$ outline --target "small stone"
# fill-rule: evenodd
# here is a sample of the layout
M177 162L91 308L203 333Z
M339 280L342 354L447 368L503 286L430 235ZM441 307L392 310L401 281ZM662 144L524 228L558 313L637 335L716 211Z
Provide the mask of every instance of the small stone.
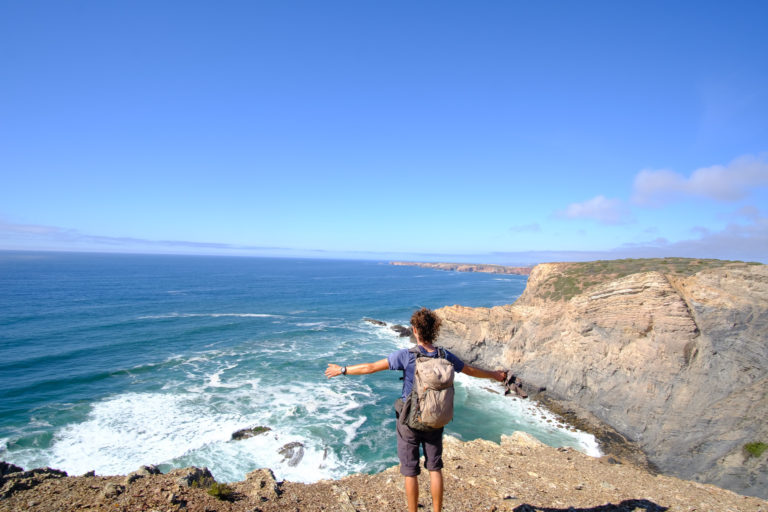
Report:
M125 487L123 485L117 484L113 482L109 482L104 486L103 491L103 495L107 498L115 498L121 494L125 491Z

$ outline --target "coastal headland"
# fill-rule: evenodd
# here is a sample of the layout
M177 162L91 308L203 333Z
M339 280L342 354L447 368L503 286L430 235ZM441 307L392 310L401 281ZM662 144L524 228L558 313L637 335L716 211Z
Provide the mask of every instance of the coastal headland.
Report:
M444 307L437 311L444 321L439 342L470 363L488 367L510 368L528 387L528 394L549 404L555 411L578 421L607 424L615 433L641 449L651 467L670 475L710 483L748 495L768 497L768 454L749 447L764 447L768 439L768 289L768 265L697 259L665 258L661 259L603 261L583 263L551 263L535 266L524 293L514 304L490 308Z
M511 369L524 384L525 391L577 426L584 426L597 434L609 454L596 459L570 449L546 447L523 432L502 437L500 444L482 440L463 442L447 437L445 452L446 512L475 510L561 512L575 509L590 512L705 510L768 511L768 456L768 393L768 265L668 258L655 260L631 260L540 264L532 270L525 292L514 304L489 308L449 306L437 310L444 321L439 342L470 363L488 367ZM403 483L396 466L373 475L357 474L338 480L305 484L276 480L269 468L250 472L244 481L220 486L205 468L176 469L162 475L154 467L143 467L126 476L72 475L44 468L30 471L0 462L0 511L118 510L128 512L144 510L227 511L338 510L347 511L404 510ZM421 505L430 508L428 493L422 493ZM421 487L429 487L424 474Z
M476 272L502 274L529 275L533 267L518 267L489 264L453 263L410 262L398 261L394 261L389 264L397 266L413 266L440 270L462 272Z

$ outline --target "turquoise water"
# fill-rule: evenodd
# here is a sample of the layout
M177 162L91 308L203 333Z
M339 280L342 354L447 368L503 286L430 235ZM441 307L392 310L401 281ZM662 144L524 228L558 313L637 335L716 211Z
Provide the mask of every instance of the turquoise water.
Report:
M406 325L412 311L421 306L436 308L446 305L491 306L513 302L525 288L525 277L447 272L389 265L385 262L170 256L0 252L0 459L26 467L52 466L76 475L93 469L100 474L128 473L143 464L159 464L163 470L191 465L208 466L219 481L237 481L254 468L271 467L279 478L307 482L359 472L374 472L396 463L392 404L400 390L400 371L328 380L322 374L328 362L348 364L378 360L409 343L387 328L364 322L364 316ZM457 382L456 417L446 431L462 439L484 438L498 441L501 435L522 429L555 446L571 446L593 453L596 448L593 437L556 428L529 403L488 392L493 383L462 377ZM304 444L304 456L297 466L290 466L278 449L293 440ZM231 441L233 431L256 425L270 426L270 433L241 441Z

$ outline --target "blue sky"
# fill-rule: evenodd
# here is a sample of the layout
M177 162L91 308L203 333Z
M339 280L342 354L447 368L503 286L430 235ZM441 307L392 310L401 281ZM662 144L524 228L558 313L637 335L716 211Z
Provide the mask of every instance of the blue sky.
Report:
M250 1L14 2L0 0L0 249L25 249L463 261L524 264L546 261L655 256L712 257L768 261L768 2L550 2Z

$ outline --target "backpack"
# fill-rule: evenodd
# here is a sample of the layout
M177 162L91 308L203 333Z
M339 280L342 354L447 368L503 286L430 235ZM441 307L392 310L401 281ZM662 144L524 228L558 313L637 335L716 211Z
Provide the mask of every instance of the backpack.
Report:
M400 420L411 428L424 431L435 430L441 428L451 421L453 416L454 387L453 385L455 372L452 363L446 359L445 351L437 346L438 353L437 357L429 357L421 353L417 346L409 351L415 354L414 380L413 388L403 405L400 415Z

